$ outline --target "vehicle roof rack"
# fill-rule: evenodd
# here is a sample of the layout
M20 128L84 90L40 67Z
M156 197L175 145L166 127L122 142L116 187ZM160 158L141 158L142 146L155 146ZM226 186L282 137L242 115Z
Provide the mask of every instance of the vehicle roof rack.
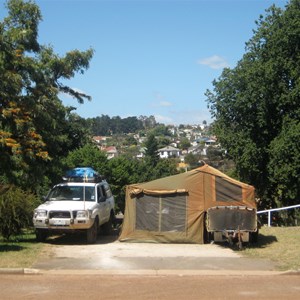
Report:
M64 177L63 178L64 181L71 182L82 182L97 183L102 181L105 179L103 175L101 175L92 168L90 167L78 167L67 171Z

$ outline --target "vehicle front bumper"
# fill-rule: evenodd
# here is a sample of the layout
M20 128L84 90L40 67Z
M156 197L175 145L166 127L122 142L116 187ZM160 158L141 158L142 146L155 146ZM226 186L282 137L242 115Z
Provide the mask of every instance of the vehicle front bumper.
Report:
M72 231L88 229L93 225L94 220L89 218L90 219L84 218L80 219L64 218L54 218L50 219L46 218L33 218L33 224L36 229L52 230L67 231Z

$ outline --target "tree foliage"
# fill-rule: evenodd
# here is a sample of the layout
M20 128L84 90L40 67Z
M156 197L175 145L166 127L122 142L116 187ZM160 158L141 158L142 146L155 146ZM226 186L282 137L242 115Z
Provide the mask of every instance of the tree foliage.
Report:
M27 228L31 226L32 222L32 213L34 209L38 203L36 196L31 193L22 191L20 188L14 186L10 186L0 186L0 233L4 239L8 240L13 235L19 234L23 228Z
M88 118L87 121L91 129L92 134L96 136L99 135L108 135L126 133L124 134L137 132L144 129L148 118L143 119L139 119L136 117L130 117L122 118L118 116L112 117L112 118L107 115L103 115L93 118Z
M8 0L7 5L8 15L0 24L0 152L1 158L0 165L1 175L6 181L25 186L29 184L35 187L43 178L48 169L53 172L58 163L58 158L64 156L76 145L82 146L85 133L83 129L78 127L78 120L72 113L72 108L64 107L59 97L59 93L69 94L81 103L86 99L91 98L87 95L76 91L63 84L62 80L70 79L77 73L83 73L89 66L89 62L93 54L92 49L82 52L75 50L68 52L62 57L56 55L50 46L43 46L38 43L38 26L42 18L39 7L31 1L15 0Z
M145 159L147 159L149 163L152 167L155 167L158 162L159 158L158 153L158 143L155 136L153 134L149 134L149 135L146 141L145 142L145 149L146 147L145 154Z
M266 12L266 16L260 16L253 36L246 45L246 53L234 69L224 69L219 79L213 82L214 90L206 93L212 115L215 120L213 128L219 141L236 163L237 173L240 179L254 185L258 191L258 196L262 198L262 207L276 203L281 205L299 202L299 139L294 140L299 136L300 108L300 55L300 0L291 0L284 10L271 6ZM293 137L293 141L288 140Z
M124 212L125 206L125 197L126 185L138 182L140 180L139 176L140 172L140 162L136 160L130 160L124 156L120 156L109 160L107 167L109 173L107 177L109 181L112 191L115 196L116 210Z
M96 170L96 171L102 175L106 176L111 172L109 172L107 167L108 161L107 156L105 152L101 151L94 145L90 144L87 144L82 147L69 152L68 156L65 160L66 169L70 168L81 167L91 167Z

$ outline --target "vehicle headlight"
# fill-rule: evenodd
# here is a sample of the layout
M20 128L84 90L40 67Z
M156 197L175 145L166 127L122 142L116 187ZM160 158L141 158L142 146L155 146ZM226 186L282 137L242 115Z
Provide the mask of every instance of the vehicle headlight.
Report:
M77 218L88 218L89 214L88 211L84 210L80 211L77 211L76 219Z
M34 218L46 218L47 216L47 211L45 210L35 210L34 214Z

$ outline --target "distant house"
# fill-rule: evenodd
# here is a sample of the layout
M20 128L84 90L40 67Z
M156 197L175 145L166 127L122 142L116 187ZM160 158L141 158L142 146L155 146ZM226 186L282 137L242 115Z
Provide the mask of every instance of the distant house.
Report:
M146 148L145 147L141 147L139 150L139 152L136 156L138 159L143 158L145 156Z
M197 144L197 145L189 147L187 152L189 153L196 154L202 154L202 152L203 146L201 146Z
M216 140L212 138L207 140L206 139L205 144L207 146L215 146L216 144Z
M115 146L110 146L106 148L101 149L107 153L107 158L110 159L118 156L118 152Z
M175 157L179 157L180 155L180 151L179 149L172 146L166 146L166 147L159 149L158 150L158 151L160 158L166 158Z
M95 141L97 145L101 145L104 146L108 143L107 142L108 137L104 136L93 136L93 141Z

